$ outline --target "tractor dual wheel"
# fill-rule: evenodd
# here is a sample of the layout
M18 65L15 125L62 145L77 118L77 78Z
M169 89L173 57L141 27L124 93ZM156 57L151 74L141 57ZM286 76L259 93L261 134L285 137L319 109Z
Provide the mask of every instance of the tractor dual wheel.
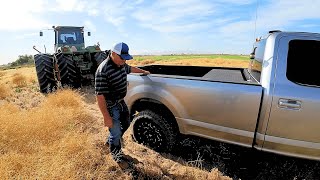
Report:
M65 54L61 53L57 53L55 56L57 61L60 77L61 84L63 87L66 86L74 88L80 88L81 86L81 75L78 67L77 67L72 55Z
M51 55L47 54L36 54L35 56L34 54L34 59L35 63L37 76L41 93L49 93L56 89L56 82L54 72L54 67L53 58Z
M174 146L176 139L176 133L170 123L161 116L149 110L145 110L138 113L133 120L133 138L139 143L147 146L156 151L161 152L170 152Z

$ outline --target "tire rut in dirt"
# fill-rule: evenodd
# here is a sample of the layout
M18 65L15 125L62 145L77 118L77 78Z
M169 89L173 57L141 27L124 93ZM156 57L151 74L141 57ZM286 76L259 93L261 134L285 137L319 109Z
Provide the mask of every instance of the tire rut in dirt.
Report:
M159 152L170 152L174 146L174 145L176 138L176 134L173 129L167 121L161 116L149 110L144 110L139 113L133 120L133 137L138 143L143 144Z
M79 69L76 65L75 61L73 59L72 55L62 54L63 53L58 53L57 55L56 53L57 62L60 73L61 83L63 87L66 86L77 88L81 87L81 75L79 71Z
M54 75L54 67L53 58L51 55L47 54L35 54L34 57L37 75L38 80L41 94L42 93L48 93L56 89L56 81Z

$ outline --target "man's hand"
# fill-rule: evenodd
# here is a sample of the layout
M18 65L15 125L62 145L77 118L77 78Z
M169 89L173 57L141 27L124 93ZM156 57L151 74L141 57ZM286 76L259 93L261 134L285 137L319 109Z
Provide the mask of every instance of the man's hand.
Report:
M111 117L104 117L104 123L105 127L112 128L113 126L113 122Z
M113 126L113 122L111 117L107 109L107 106L106 101L104 95L97 95L97 100L99 108L102 114L104 119L104 123L105 127L112 128Z
M141 73L145 75L151 74L150 73L150 72L136 67L132 66L131 67L131 72L134 73Z

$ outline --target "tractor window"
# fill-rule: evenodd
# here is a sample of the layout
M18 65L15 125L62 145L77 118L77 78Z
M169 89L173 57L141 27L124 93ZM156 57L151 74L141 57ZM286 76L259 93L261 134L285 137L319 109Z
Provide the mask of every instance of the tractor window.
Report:
M61 44L80 44L84 43L83 34L78 30L63 30L59 31L58 43Z

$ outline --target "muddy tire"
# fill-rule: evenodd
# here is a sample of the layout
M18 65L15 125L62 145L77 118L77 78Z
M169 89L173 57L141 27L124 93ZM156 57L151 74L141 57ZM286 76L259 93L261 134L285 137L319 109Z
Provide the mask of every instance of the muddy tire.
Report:
M133 137L135 141L139 143L147 146L156 151L161 152L170 152L174 146L177 134L174 130L173 128L168 121L167 121L161 116L149 110L145 110L138 113L133 120L133 127L132 125L133 131Z
M47 54L36 54L35 56L34 54L34 59L35 63L37 76L41 93L49 93L56 89L56 81L54 75L54 67L53 58L51 55Z
M56 55L58 67L60 74L61 84L63 87L68 86L68 87L77 88L81 87L81 82L80 73L76 64L72 57L72 55L63 54L61 53L56 54Z

